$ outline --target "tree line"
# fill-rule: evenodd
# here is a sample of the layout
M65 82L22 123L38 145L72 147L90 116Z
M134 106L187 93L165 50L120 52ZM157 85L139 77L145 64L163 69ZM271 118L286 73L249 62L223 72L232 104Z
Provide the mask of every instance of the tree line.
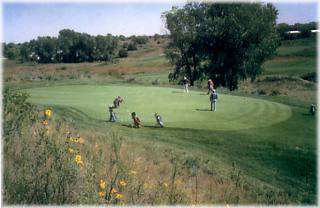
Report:
M202 2L198 3L188 3L180 8L174 7L162 15L167 28L170 33L169 38L170 41L166 50L166 56L175 67L169 76L170 81L181 80L184 75L190 80L192 86L196 80L212 79L216 85L227 86L231 91L237 88L239 80L243 80L249 78L253 80L261 73L263 62L274 55L280 43L280 39L276 25L276 20L278 12L272 4L254 3L213 3Z
M93 36L86 33L81 33L68 29L64 29L59 32L58 37L39 37L31 41L17 44L13 43L3 44L4 53L3 53L6 58L23 62L52 63L75 63L82 62L105 61L110 61L116 57L123 57L127 56L127 50L137 50L137 45L142 44L146 44L148 40L148 36L131 36L127 38L123 35L117 36L113 36L110 34Z
M282 40L289 40L303 38L307 38L311 36L312 36L312 34L311 30L317 30L317 23L315 22L311 22L303 24L299 23L298 23L291 25L285 23L281 23L277 25L277 30ZM290 31L298 31L301 33L287 33Z

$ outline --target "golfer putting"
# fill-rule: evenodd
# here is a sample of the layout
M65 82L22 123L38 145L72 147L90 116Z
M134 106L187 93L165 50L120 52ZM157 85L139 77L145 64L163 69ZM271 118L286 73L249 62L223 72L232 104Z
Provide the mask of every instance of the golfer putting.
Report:
M109 106L109 112L110 116L109 121L112 122L116 122L117 118L115 112L113 110L113 106Z
M210 89L210 99L211 107L211 111L216 111L216 104L218 97L216 90L212 87Z
M140 120L136 114L135 112L132 112L131 116L132 116L133 121L135 129L136 128L138 128L143 127L143 126Z
M157 113L154 114L154 115L156 119L157 125L161 126L159 127L161 128L165 127L164 126L161 116Z
M123 98L122 98L119 96L117 96L113 102L114 105L113 108L117 108L121 105L119 104L122 103L124 101Z

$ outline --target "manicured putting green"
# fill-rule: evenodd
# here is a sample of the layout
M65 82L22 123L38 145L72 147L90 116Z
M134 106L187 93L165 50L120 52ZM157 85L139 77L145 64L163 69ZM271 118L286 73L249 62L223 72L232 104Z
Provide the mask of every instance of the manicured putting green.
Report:
M291 116L291 110L288 106L281 104L258 99L220 94L217 104L217 111L213 112L209 111L209 96L202 92L192 91L188 94L179 89L155 87L135 86L122 86L110 85L106 86L82 85L71 85L67 86L61 86L34 88L26 90L31 94L30 101L34 103L51 106L55 105L73 107L81 111L91 117L96 119L107 120L109 117L107 106L112 105L114 98L119 95L123 97L124 101L116 111L120 124L132 124L130 113L135 111L143 124L147 126L155 124L154 113L157 112L162 116L166 127L197 129L224 130L233 130L255 128L269 126L287 119Z

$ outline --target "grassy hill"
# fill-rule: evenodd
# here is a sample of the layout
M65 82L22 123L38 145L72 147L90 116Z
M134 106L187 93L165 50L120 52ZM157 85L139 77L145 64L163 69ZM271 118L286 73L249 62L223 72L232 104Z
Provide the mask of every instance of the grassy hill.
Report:
M283 41L277 52L277 56L271 60L266 62L264 65L265 70L263 74L268 75L272 75L277 74L295 76L301 76L312 72L315 73L316 71L316 40L315 36L310 38L286 41Z
M231 93L219 87L218 112L208 112L208 98L204 89L196 88L189 94L183 94L179 86L170 85L167 78L171 66L165 58L164 51L165 39L158 43L153 40L131 52L127 58L118 59L111 63L47 64L19 64L9 61L4 62L4 85L29 92L32 96L27 100L38 105L40 120L33 124L26 122L13 127L22 126L22 134L26 142L21 142L18 132L10 136L17 139L6 143L6 172L4 181L6 189L5 200L11 203L29 203L41 199L56 203L115 204L237 204L315 204L316 197L316 118L308 113L309 105L316 101L316 83L308 79L316 74L316 42L315 38L283 42L278 51L278 55L264 64L264 71L255 82L246 81L242 83L237 91ZM108 116L106 107L118 95L125 97L125 102L116 111L120 119L118 123L104 122ZM146 127L139 129L131 128L130 111L136 111ZM84 144L66 142L66 131L85 138ZM153 127L155 122L153 116L156 111L162 115L166 126L162 129ZM53 115L48 124L41 124L43 117L41 111L47 108L53 109ZM15 111L21 113L27 105L18 104L19 99L9 99ZM84 166L74 164L75 155L81 155ZM100 180L107 181L107 190L101 190ZM32 173L25 172L32 167L38 167L40 171ZM50 175L52 184L58 183L60 188L46 184ZM63 158L62 167L52 158ZM23 168L18 168L17 177L13 174L17 168L13 160ZM9 124L17 124L5 116L5 122ZM38 164L31 157L40 158L43 164ZM111 194L112 188L116 189L122 195ZM18 200L14 194L18 192L20 194ZM23 95L11 95L8 97L18 97ZM68 195L69 199L63 199L63 195ZM27 190L34 190L34 196ZM65 185L60 181L69 181ZM103 197L98 197L102 191Z

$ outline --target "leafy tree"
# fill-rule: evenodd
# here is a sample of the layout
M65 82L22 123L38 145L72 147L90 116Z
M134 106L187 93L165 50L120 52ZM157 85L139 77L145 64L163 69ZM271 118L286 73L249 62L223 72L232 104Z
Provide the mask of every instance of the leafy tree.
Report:
M58 43L59 41L59 50L62 57L62 62L78 62L89 61L89 62L97 60L102 61L108 61L112 59L118 44L117 38L109 34L106 36L99 35L95 37L89 35L85 33L78 33L72 30L65 29L59 32Z
M118 40L110 35L104 36L99 35L95 37L96 44L96 48L95 52L96 56L95 60L106 61L110 61L113 57L118 44Z
M299 38L306 38L311 36L311 30L313 30L317 29L317 27L316 22L309 22L311 23L301 24L295 24L294 27L301 32L299 36Z
M38 37L38 38L35 42L35 52L39 58L38 61L38 62L43 63L51 63L56 61L57 42L57 38L45 37Z
M131 35L130 40L136 44L143 45L141 44L146 44L148 41L148 37L146 36L132 36Z
M76 62L77 53L76 49L77 50L76 46L79 41L79 38L80 34L75 32L75 31L67 29L66 29L59 31L58 42L58 46L61 56L61 61L64 62L68 63L72 62Z
M18 58L20 54L19 50L19 46L18 45L13 43L8 43L10 44L5 44L3 45L4 51L4 57L9 58L7 59L13 60Z
M20 56L19 58L21 62L26 62L30 61L37 62L38 60L38 56L35 52L36 42L36 40L31 40L30 42L26 42L21 44L20 47Z
M137 46L135 42L131 41L128 43L127 49L128 51L137 50Z
M198 41L200 30L199 32L199 27L201 23L204 19L203 9L201 4L197 3L187 3L182 10L175 7L172 8L172 10L164 14L164 18L166 19L166 25L170 33L170 42L166 54L169 59L171 63L175 65L175 71L168 77L172 80L177 79L181 76L178 75L186 75L190 81L193 86L194 81L198 79L200 74L199 71L200 58L199 55L201 54L200 49L201 46Z
M39 37L35 40L18 44L11 43L3 45L5 57L12 59L19 60L22 62L27 62L31 61L41 63L51 63L60 62L68 63L81 62L104 61L110 61L117 55L118 47L119 37L108 34L105 36L100 35L94 36L84 33L79 33L69 29L60 30L58 38L52 37ZM133 44L132 49L136 49L136 43Z
M192 3L188 3L182 9L175 8L164 14L167 28L170 32L169 52L166 53L170 61L176 65L174 71L170 76L171 79L177 79L182 76L187 76L192 84L196 80L204 77L208 77L214 80L215 84L225 86L232 90L237 88L239 80L250 78L253 80L261 73L261 65L265 60L273 55L279 44L279 38L276 29L276 23L277 11L271 4L249 3L228 4Z
M123 35L119 35L118 38L119 40L124 41L126 40L126 37Z
M281 38L282 39L284 40L287 39L289 38L286 36L288 36L287 32L291 30L291 26L285 23L281 23L277 25L277 31L279 34Z
M153 37L155 41L156 41L161 38L161 35L156 33L155 33Z
M311 36L311 30L313 30L317 29L317 23L315 22L311 22L303 24L299 23L298 23L291 25L289 25L285 23L281 23L277 25L277 30L282 40L289 40L301 38L306 38ZM289 34L286 32L290 31L300 31L300 33L296 34Z
M79 35L79 41L76 45L75 47L76 49L76 62L87 62L87 61L91 62L94 60L93 57L94 51L96 47L95 39L91 36L87 34L83 33Z

